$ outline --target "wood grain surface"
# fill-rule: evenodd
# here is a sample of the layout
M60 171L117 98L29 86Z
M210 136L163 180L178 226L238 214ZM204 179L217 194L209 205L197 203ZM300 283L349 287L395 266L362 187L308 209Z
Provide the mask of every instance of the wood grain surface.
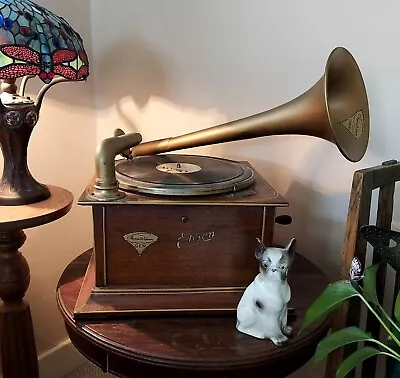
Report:
M52 196L46 200L27 205L13 206L0 206L0 230L25 229L38 226L47 223L57 220L69 212L73 202L73 194L64 188L53 186L48 186Z
M60 279L57 292L57 300L70 338L80 352L103 369L122 377L142 377L161 374L165 377L242 377L246 374L261 374L268 377L283 377L296 370L311 358L317 344L329 329L330 321L326 319L295 336L284 347L277 347L268 341L256 339L237 331L235 327L236 316L206 316L134 317L104 321L78 321L73 319L73 311L90 257L90 250L77 257L66 269ZM290 277L293 296L289 306L295 307L295 313L289 318L289 322L297 331L307 308L329 283L320 270L303 257L297 255Z

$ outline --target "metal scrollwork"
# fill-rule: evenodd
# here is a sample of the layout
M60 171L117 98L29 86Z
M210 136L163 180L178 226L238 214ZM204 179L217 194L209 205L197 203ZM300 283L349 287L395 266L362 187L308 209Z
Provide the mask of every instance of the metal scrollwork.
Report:
M177 240L176 245L178 249L186 248L190 248L202 243L211 241L215 236L215 232L213 231L209 231L211 232L195 233L197 232L189 234L182 233L181 235Z
M25 121L29 126L34 127L38 121L38 116L37 112L33 111L28 111L25 117Z
M20 127L22 123L21 122L21 116L19 112L17 111L10 111L6 113L5 112L4 118L5 124L9 127L13 129Z

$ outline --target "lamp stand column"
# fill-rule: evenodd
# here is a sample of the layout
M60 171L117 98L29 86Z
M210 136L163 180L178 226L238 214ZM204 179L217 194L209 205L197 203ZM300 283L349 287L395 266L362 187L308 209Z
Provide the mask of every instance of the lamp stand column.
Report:
M39 378L37 354L30 309L29 305L24 299L25 294L29 286L30 278L30 273L27 261L18 249L23 245L26 239L25 233L21 230L16 230L0 231L0 297L3 302L0 307L0 343L3 378Z
M30 270L26 260L19 250L26 240L26 236L23 230L44 225L59 219L67 214L71 208L73 201L73 195L68 190L54 186L48 186L51 196L46 200L27 205L15 206L0 206L0 297L2 301L0 308L0 353L2 369L2 378L39 378L37 355L30 308L24 298L30 282Z

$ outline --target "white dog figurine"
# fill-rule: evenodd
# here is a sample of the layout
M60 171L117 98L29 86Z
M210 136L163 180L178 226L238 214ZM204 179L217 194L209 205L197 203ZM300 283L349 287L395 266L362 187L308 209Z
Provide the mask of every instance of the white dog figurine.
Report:
M258 246L255 252L256 257L259 261L260 268L260 272L246 289L237 307L237 324L236 328L241 332L260 339L269 339L276 345L281 345L286 342L293 331L291 327L287 325L287 305L291 297L291 291L287 281L287 277L288 271L294 259L296 240L293 238L285 248L267 247L257 238Z

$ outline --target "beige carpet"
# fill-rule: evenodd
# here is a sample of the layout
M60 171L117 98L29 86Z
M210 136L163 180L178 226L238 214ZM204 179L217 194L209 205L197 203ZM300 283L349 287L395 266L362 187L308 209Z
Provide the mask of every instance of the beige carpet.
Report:
M88 362L75 369L63 377L64 378L115 378L116 376L112 374L102 372L102 370L96 366Z
M89 362L88 362L75 369L62 378L115 378L116 376L112 374L102 372L102 370ZM297 372L289 376L288 378L315 378L324 376L324 364L319 365L311 368L310 364L305 366Z

